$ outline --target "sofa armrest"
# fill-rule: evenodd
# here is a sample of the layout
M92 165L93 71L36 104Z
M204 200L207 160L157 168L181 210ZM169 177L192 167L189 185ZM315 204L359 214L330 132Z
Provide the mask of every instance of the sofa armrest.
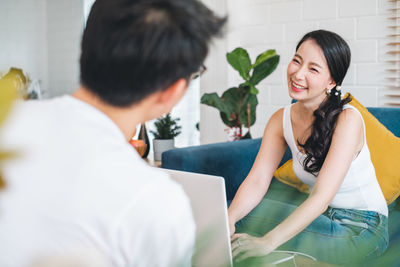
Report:
M367 107L368 111L384 125L388 130L392 132L395 136L400 137L400 119L399 121L400 113L400 108L390 107Z
M167 151L162 154L162 168L171 169L221 176L225 179L226 192L228 201L232 199L241 183L245 179L253 164L261 143L261 138L256 139L250 139L231 142L227 142L181 148L174 149ZM288 149L281 163L282 164L292 157Z

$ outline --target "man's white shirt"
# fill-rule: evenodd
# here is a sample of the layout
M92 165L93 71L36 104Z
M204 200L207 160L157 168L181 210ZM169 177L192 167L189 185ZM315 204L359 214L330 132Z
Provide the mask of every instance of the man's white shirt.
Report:
M0 266L26 266L55 255L61 258L70 255L79 259L115 266L189 266L193 251L195 236L195 227L189 201L182 188L159 169L149 167L126 141L121 131L107 116L97 109L70 96L64 96L53 100L35 101L19 104L9 118L5 128L1 130L1 148L16 152L15 158L6 162L1 166L8 187L0 193Z

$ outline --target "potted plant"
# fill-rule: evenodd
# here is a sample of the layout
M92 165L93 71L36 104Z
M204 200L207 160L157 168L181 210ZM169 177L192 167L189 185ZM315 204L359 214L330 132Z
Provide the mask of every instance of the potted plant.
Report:
M244 80L244 82L235 87L227 89L220 98L216 93L207 93L202 96L201 103L217 108L220 112L220 116L222 120L232 131L234 140L245 138L251 138L250 127L256 122L256 107L258 103L257 96L259 91L256 87L259 83L273 72L276 68L279 62L279 57L273 49L265 51L258 56L252 65L248 52L244 49L239 47L226 55L228 63L235 69ZM247 132L245 133L247 127Z
M16 89L19 97L25 100L38 99L40 99L42 95L41 96L42 93L40 89L40 81L37 79L31 80L29 76L26 73L24 74L23 70L19 68L13 67L11 67L7 73L3 76L0 73L0 78L5 79L13 80L15 89Z
M169 112L167 115L158 118L155 122L156 131L150 131L154 136L153 144L154 152L154 161L161 161L161 156L163 152L168 150L174 148L174 138L181 133L181 126L178 125L179 118L172 118Z
M19 82L14 79L14 77L5 77L0 78L0 127L6 120L7 116L12 109L12 105L17 98L17 94L18 86L20 86ZM4 151L2 147L0 147L0 163L13 156L15 156L13 152L8 151ZM4 188L6 184L4 179L0 170L0 189Z

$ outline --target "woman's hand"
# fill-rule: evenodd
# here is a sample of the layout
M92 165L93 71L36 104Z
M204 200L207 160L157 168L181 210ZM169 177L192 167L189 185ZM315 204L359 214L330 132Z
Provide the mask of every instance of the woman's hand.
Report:
M237 261L241 261L247 258L252 257L258 257L265 256L272 252L276 248L269 243L265 238L261 237L257 237L251 236L247 234L234 234L231 239L232 247L233 258Z
M229 219L229 223L230 237L232 238L234 234L236 229L235 226L235 222L233 220Z

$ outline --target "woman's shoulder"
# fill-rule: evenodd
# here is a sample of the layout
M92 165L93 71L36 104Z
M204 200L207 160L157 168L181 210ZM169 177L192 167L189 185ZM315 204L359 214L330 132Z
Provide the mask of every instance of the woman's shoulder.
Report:
M276 121L280 121L281 122L283 118L285 112L290 111L290 107L294 104L290 104L286 106L284 106L280 108L276 111L274 112L270 118L270 122L272 120Z
M342 112L339 114L337 123L339 126L339 123L354 127L354 126L358 126L362 127L362 117L358 110L354 108L350 105L345 105Z
M268 124L273 125L282 125L282 121L283 121L285 107L282 107L273 113L269 119Z
M353 136L354 138L358 139L357 136L362 137L363 135L364 130L363 121L361 116L358 111L351 108L346 108L339 114L336 126L334 131L336 135L341 136L345 138L349 138L349 136ZM360 143L361 141L363 138L361 138Z
M278 134L279 135L283 132L282 128L283 122L283 118L284 108L280 108L272 114L268 120L268 121L264 129L263 137L268 136L272 134L274 135Z

